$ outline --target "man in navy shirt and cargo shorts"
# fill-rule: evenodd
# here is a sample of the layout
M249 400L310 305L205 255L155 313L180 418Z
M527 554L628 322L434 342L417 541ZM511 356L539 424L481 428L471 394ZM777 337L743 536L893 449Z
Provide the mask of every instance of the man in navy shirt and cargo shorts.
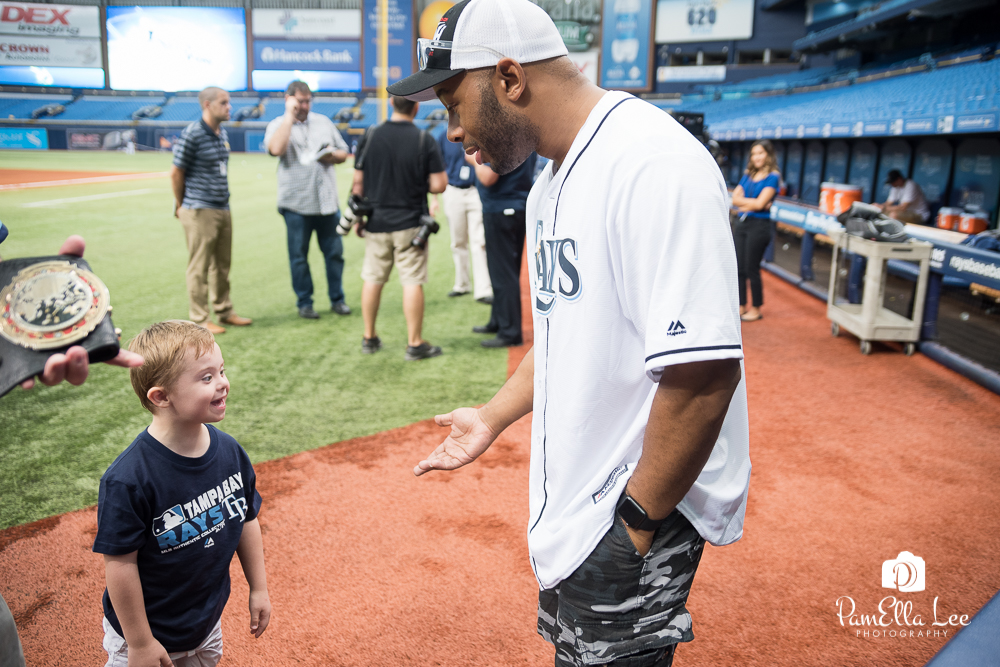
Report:
M555 665L658 666L671 665L677 644L693 640L692 619L685 605L706 541L722 546L741 538L750 474L748 423L736 281L735 252L728 223L727 188L718 167L705 147L663 111L626 93L605 91L590 83L570 60L557 28L541 8L528 0L463 0L446 12L432 40L419 42L421 71L388 87L390 93L420 100L437 95L449 113L448 137L498 173L510 173L534 152L551 160L537 179L527 200L526 221L535 345L497 395L481 408L461 408L434 419L452 430L439 447L413 469L416 474L456 468L476 460L508 425L532 411L528 538L530 563L540 586L537 631L555 646Z
M220 124L229 119L231 108L229 94L220 88L210 87L200 92L198 97L202 110L202 119L186 126L173 148L174 159L171 171L171 182L175 197L174 215L179 218L184 228L189 254L186 279L189 298L190 320L207 328L214 334L225 333L225 328L210 321L209 296L213 299L212 307L220 322L236 326L245 326L252 323L251 319L238 316L234 311L230 296L229 272L231 263L232 227L229 205L228 172L229 145L227 132Z

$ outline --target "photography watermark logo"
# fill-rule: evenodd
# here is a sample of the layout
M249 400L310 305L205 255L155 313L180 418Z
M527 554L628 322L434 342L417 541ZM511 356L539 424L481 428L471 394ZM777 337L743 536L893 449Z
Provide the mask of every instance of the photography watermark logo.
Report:
M956 629L969 624L969 616L965 614L948 614L939 603L940 596L934 597L929 614L916 608L914 601L892 595L887 596L878 602L875 613L865 613L850 595L841 595L835 603L839 625L853 629L857 638L890 638L895 639L940 638L947 639ZM924 559L908 551L901 551L895 558L884 561L881 570L881 586L905 594L923 592L926 588L926 565Z
M899 553L895 559L886 560L882 566L882 588L889 588L908 593L925 591L925 563L923 559L907 551Z

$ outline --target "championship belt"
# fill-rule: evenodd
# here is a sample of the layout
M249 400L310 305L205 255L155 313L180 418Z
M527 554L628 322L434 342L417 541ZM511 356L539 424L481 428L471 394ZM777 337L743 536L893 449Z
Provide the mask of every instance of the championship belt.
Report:
M43 372L47 359L54 354L63 353L71 346L78 345L87 350L90 364L111 360L119 353L119 333L112 324L109 291L103 282L91 271L88 263L80 257L68 255L46 257L24 258L0 262L0 397L22 382Z

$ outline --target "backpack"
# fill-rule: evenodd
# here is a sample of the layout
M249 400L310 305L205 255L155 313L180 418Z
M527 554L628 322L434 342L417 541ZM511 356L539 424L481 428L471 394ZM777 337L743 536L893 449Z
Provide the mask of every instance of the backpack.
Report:
M902 222L884 215L879 207L861 202L854 202L849 210L844 212L837 216L837 220L844 226L846 233L871 240L883 242L905 242L909 237Z

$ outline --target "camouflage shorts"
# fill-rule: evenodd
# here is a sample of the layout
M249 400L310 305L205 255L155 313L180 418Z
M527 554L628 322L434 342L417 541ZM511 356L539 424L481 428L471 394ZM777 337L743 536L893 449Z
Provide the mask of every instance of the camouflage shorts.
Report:
M686 518L675 510L657 530L650 552L644 558L636 551L621 519L616 517L613 525L579 568L556 588L539 591L538 633L556 647L555 667L606 665L610 667L670 667L677 643L693 640L691 617L685 606L705 542Z

